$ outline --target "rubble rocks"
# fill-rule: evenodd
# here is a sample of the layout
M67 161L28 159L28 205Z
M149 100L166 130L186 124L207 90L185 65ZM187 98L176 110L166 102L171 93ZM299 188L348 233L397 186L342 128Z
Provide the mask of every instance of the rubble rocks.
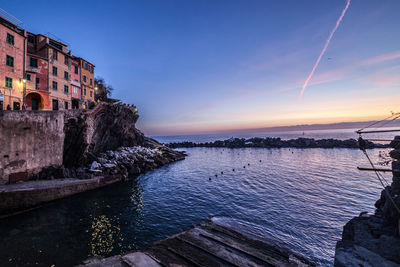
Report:
M398 155L400 155L400 137L397 135L390 145L394 150L390 152L390 156L395 160L392 163L393 177L392 184L384 189L381 193L380 199L377 200L375 204L376 209L375 214L367 216L363 215L352 219L344 226L342 240L337 243L335 255L335 266L400 266L400 212L397 210L400 206L400 171L400 163Z
M316 140L312 138L300 138L288 140L283 140L280 138L275 138L268 137L264 138L253 138L247 139L241 138L231 138L226 140L220 141L220 140L212 142L200 143L187 142L171 143L167 145L172 148L185 147L222 147L235 148L252 147L275 148L293 147L294 148L359 148L357 140L353 139L342 140L334 139L322 139ZM379 144L368 141L366 141L366 148L382 148L387 147L387 145Z

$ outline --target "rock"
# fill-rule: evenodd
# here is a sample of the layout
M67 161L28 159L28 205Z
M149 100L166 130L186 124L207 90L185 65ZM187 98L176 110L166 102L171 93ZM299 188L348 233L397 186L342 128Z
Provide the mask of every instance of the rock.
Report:
M114 164L106 163L107 164L103 164L104 169L105 168L110 168L108 169L114 168L118 165Z
M90 170L93 171L98 169L102 166L98 163L99 162L93 161L91 165Z

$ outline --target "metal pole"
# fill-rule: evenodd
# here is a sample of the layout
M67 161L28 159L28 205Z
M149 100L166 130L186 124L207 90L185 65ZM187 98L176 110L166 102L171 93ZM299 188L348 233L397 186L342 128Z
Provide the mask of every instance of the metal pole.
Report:
M371 131L356 131L357 134L370 133L376 133L391 132L400 132L400 129L395 129L391 130L377 130L373 131L375 130Z
M26 99L26 82L23 82L24 86L23 84L23 107L25 107Z

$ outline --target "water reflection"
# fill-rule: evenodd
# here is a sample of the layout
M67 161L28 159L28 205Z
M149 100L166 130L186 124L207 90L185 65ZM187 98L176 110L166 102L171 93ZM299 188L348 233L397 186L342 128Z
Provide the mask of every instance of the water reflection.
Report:
M106 255L110 253L114 250L114 246L121 247L121 243L117 241L122 240L120 232L120 226L117 219L111 221L106 215L102 215L92 219L92 222L90 230L91 234L91 240L89 245L90 247L90 251L91 253L87 256L95 256Z

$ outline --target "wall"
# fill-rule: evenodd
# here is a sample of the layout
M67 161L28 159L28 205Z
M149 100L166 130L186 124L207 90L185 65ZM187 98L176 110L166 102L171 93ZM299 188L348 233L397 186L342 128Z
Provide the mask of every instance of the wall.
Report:
M37 173L44 167L53 165L57 166L61 165L63 160L64 126L64 113L51 111L1 111L0 117L0 184L22 180L27 180L30 175Z

